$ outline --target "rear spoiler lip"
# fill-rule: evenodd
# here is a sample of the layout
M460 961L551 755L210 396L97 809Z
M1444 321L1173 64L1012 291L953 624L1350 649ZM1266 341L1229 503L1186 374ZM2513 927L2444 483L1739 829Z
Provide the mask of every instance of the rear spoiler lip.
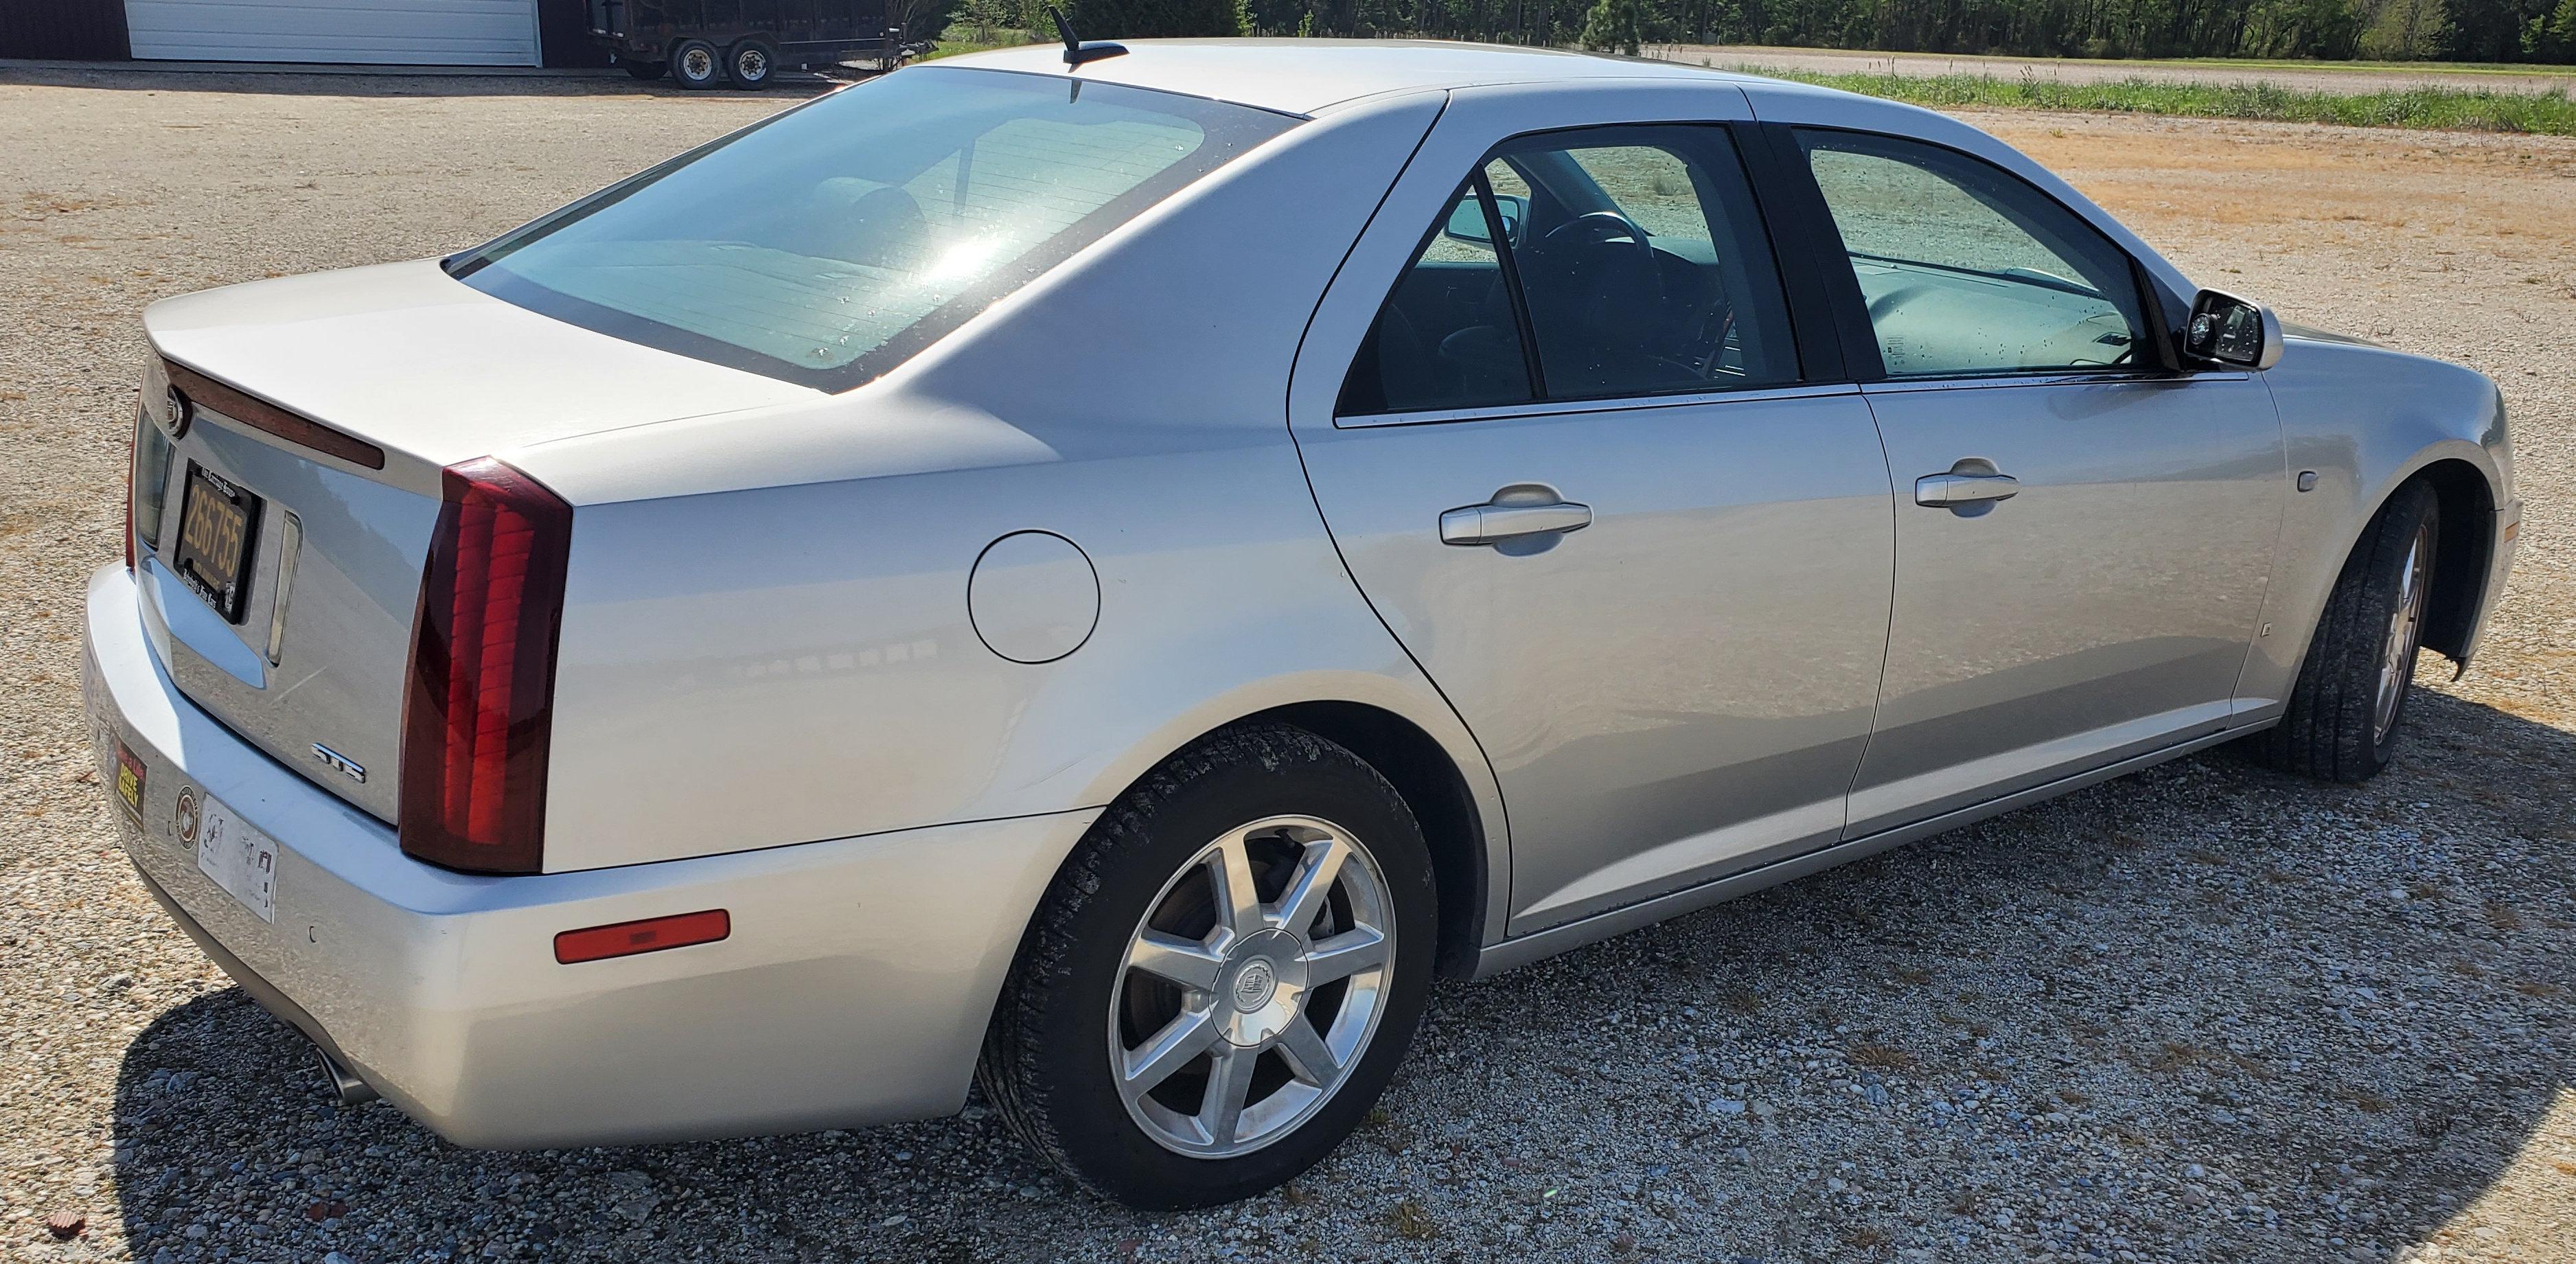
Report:
M164 356L161 361L172 385L192 402L210 408L228 418L288 442L372 470L383 470L387 461L382 447L315 421L208 376Z

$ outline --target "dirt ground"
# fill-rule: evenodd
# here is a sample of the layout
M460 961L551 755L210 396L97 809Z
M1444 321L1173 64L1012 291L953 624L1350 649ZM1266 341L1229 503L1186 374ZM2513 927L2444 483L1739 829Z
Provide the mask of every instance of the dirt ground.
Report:
M2141 79L2153 82L2222 85L2259 82L2291 90L2358 95L2427 87L2474 91L2569 94L2576 91L2576 76L2558 68L2405 69L2321 64L2312 69L2292 63L2239 66L2069 58L2035 58L1745 46L1653 45L1643 50L1650 56L1702 65L1822 73L1892 73L1913 76L1969 74L2012 80L2028 75L2047 80L2083 84Z
M981 1111L900 1128L688 1146L516 1154L456 1151L381 1105L335 1110L300 1040L241 996L148 901L123 858L79 718L79 598L88 572L114 557L146 302L233 281L451 251L788 102L780 96L689 95L610 82L0 74L0 1257L32 1260L813 1259L2384 1260L2576 1261L2576 666L2576 140L2034 114L1973 115L2101 200L2202 282L2275 303L2288 318L2475 365L2505 389L2528 507L2519 566L2477 666L2457 683L2427 666L2401 762L2365 788L2318 787L2211 752L1434 998L1416 1054L1364 1131L1286 1193L1203 1214L1141 1217L1067 1193ZM42 1226L56 1212L87 1222L65 1243Z

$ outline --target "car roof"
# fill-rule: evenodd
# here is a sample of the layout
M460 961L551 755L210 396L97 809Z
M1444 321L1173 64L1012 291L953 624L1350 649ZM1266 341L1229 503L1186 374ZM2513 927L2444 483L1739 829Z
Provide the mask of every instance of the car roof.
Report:
M1478 85L1608 79L1742 82L1752 78L1678 63L1526 47L1412 40L1293 39L1122 40L1129 53L1068 68L1062 63L1062 45L1050 43L946 59L934 64L1061 75L1189 94L1300 115L1313 114L1348 100L1391 92L1452 89Z

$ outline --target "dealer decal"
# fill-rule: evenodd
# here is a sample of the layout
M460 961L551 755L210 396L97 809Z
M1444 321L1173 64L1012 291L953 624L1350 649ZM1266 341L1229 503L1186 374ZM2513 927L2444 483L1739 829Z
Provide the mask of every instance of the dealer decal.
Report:
M141 811L146 773L145 764L119 740L116 752L115 788L119 799L140 825Z

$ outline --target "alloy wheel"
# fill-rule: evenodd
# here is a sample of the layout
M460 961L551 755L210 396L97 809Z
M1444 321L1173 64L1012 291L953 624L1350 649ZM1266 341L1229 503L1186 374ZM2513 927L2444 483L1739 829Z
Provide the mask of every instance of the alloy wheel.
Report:
M1221 1159L1251 1152L1293 1132L1349 1080L1387 1006L1396 941L1394 913L1384 876L1363 843L1345 829L1311 816L1278 816L1244 825L1211 842L1167 881L1131 934L1109 1004L1108 1049L1114 1083L1132 1119L1162 1147L1195 1157Z
M2419 647L2423 612L2426 603L2431 559L2431 530L2429 524L2419 527L2410 544L2401 572L2399 596L2383 643L2373 720L2373 742L2384 742L2393 728L2412 675L2412 669Z

